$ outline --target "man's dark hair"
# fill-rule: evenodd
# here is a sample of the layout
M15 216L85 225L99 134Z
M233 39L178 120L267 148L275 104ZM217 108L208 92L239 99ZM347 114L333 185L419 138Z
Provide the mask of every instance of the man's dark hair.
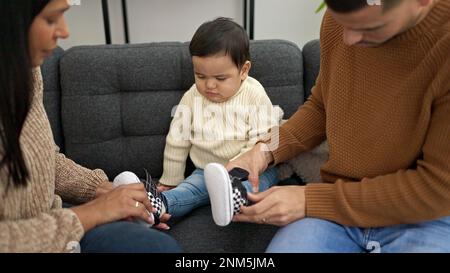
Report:
M328 7L332 10L336 12L343 13L347 13L357 11L367 6L371 5L375 5L377 1L373 0L325 0L326 3ZM391 9L396 6L404 0L381 0L381 4L383 8L383 12L385 12Z
M202 24L197 30L192 39L189 47L191 56L205 57L214 55L222 52L226 55L230 56L234 64L240 69L245 63L245 62L250 60L249 45L249 39L245 30L238 24L228 18L221 17L214 20Z

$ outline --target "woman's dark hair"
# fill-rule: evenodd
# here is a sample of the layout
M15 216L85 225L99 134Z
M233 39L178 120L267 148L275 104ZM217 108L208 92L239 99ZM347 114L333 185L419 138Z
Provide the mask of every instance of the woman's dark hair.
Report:
M34 19L51 0L1 0L0 5L0 114L0 169L5 167L9 178L7 182L8 186L11 180L15 186L26 186L29 173L25 163L19 140L23 125L30 108L31 93L33 88L32 65L29 50L28 34L32 23Z
M231 57L234 64L240 69L245 63L245 62L250 60L249 45L249 39L245 30L238 24L228 18L221 17L214 20L202 24L197 30L192 39L189 47L191 56L195 56L202 57L214 55L223 52Z
M325 0L328 7L335 12L346 13L357 11L369 5L376 5L377 3L381 3L384 13L397 5L404 0L380 0L379 2L375 0Z

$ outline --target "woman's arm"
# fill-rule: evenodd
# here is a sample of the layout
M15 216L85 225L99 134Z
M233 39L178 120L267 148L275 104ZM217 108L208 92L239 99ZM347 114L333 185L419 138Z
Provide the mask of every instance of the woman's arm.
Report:
M149 200L143 184L139 183L120 187L100 196L100 197L86 204L68 209L54 209L32 218L12 221L0 221L0 252L63 252L71 250L67 243L80 241L84 233L99 225L131 217L137 217L151 224L154 222L149 216L148 211L154 211Z
M59 149L56 145L56 155L55 159L56 163L55 178L55 186L56 194L60 195L64 201L73 204L79 204L87 202L95 198L100 194L108 191L108 186L105 182L109 183L109 179L103 171L98 169L92 170L83 167L77 164L73 161L65 157L65 154L59 153Z
M75 213L68 209L56 209L46 213L40 214L36 217L22 220L12 221L0 221L0 252L62 252L69 251L67 244L73 241L78 242L82 237L84 233L83 226Z

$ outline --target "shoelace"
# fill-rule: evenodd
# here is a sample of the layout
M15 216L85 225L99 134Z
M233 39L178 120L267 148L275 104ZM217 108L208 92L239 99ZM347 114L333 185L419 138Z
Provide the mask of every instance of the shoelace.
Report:
M160 193L158 192L156 184L153 181L151 176L147 170L147 169L144 168L144 171L146 175L146 178L144 182L144 186L147 192L148 193L149 193L156 199L161 199ZM160 219L158 218L161 216L156 213L153 213L154 217L155 225L159 224L160 223Z
M144 168L144 169L146 176L146 180L145 178L144 184L146 191L152 193L154 196L155 194L153 193L157 193L157 188L155 182L154 184L151 176L148 172L147 169Z

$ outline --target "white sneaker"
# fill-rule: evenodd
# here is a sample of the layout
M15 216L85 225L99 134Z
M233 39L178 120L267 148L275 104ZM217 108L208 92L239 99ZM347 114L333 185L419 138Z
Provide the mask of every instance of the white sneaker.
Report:
M240 213L240 207L248 205L247 192L245 188L242 184L242 182L248 180L248 172L239 168L235 168L228 173L226 169L223 165L216 163L210 163L205 167L204 172L205 181L210 200L213 218L214 222L220 226L227 226L231 221L234 215Z
M115 188L122 185L127 185L137 183L142 183L140 179L132 172L127 171L121 173L114 178L113 183L113 187ZM136 219L135 221L146 225L150 227L154 225L148 223L141 219ZM152 219L155 224L155 218L153 214L154 213L149 213L150 218Z

